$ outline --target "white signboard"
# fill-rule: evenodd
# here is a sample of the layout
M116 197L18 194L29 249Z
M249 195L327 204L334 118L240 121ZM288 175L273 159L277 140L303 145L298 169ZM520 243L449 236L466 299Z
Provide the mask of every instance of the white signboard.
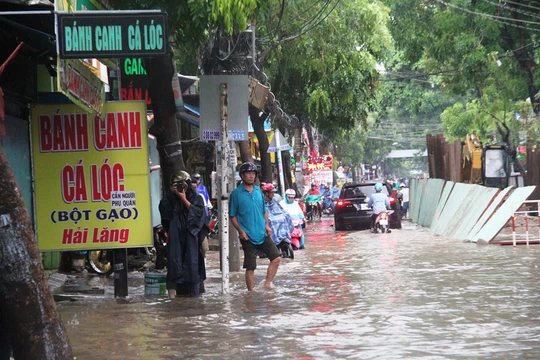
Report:
M229 131L228 135L230 141L242 141L248 139L248 75L204 75L200 77L200 134L201 140L208 141L217 141L221 140L220 126L221 116L221 92L220 85L225 82L228 86L228 127Z

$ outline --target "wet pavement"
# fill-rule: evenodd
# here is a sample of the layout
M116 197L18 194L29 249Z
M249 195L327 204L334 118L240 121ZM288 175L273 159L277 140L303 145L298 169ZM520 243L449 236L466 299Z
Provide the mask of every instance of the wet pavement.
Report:
M371 234L367 231L334 232L330 216L306 228L306 250L296 251L294 260L283 259L271 291L257 290L251 293L245 290L243 272L231 274L231 292L222 295L218 252L208 252L206 294L199 298L178 298L171 301L164 296L144 296L144 276L140 273L130 273L130 297L127 302L113 299L112 279L92 278L93 286L104 288L104 293L78 296L76 301L59 301L58 305L76 359L151 359L202 358L246 359L263 358L324 359L540 359L540 287L539 274L540 246L501 247L466 243L435 235L410 223L390 234ZM256 283L263 280L268 260L261 258L256 274Z

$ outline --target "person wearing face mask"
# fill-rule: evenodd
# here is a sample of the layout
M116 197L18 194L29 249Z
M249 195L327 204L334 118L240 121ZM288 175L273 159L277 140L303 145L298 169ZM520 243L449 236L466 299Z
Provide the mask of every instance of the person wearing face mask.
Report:
M161 216L162 225L168 233L167 256L167 272L166 281L169 298L175 298L177 294L198 297L203 287L202 283L206 278L206 274L202 244L208 232L206 222L205 203L203 199L192 186L190 174L181 170L174 173L171 179L171 187L159 204L159 209Z

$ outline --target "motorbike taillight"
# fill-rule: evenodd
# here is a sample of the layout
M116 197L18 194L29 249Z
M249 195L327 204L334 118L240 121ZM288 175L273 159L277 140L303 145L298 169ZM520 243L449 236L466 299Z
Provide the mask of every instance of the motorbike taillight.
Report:
M385 213L381 213L381 217L382 219L386 219L387 218L387 214Z

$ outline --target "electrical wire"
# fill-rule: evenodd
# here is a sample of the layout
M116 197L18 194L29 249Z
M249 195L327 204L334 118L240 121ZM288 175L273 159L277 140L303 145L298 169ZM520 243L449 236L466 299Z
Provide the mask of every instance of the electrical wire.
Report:
M480 16L488 18L498 23L515 27L531 31L540 32L540 28L532 28L523 26L513 23L509 23L501 20L515 21L523 23L540 24L540 22L531 22L524 20L520 20L492 15L480 12L469 10L447 2L442 0L433 0L447 6L461 11Z
M537 10L540 10L540 7L538 7L526 4L519 3L514 1L506 0L505 1L505 3L508 3L517 5L530 8Z
M335 4L332 8L320 21L309 28L296 35L280 40L279 43L282 43L288 41L293 40L301 36L314 28L324 21L333 11L337 6L339 4L340 0L337 0ZM331 1L327 2L330 3L330 2Z
M533 18L540 19L540 16L537 16L538 14L523 10L519 9L516 7L508 6L500 3L496 3L488 0L482 0L486 3L499 8L513 12L516 12Z

